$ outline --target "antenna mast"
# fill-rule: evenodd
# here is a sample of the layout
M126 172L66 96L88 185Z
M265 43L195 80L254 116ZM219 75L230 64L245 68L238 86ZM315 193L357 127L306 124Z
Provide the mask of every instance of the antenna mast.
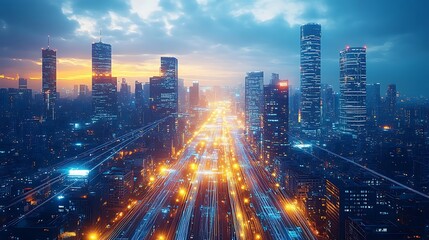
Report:
M50 35L48 35L48 50L50 46Z

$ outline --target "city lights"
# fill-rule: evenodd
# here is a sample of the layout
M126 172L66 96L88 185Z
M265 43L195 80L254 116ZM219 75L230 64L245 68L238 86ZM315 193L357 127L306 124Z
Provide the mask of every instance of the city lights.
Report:
M429 81L427 77L427 0L401 4L396 1L373 1L368 8L356 1L335 4L331 1L314 2L307 0L295 4L285 1L216 1L198 0L192 3L155 1L98 1L88 4L72 1L23 1L5 0L0 2L0 174L0 239L160 239L294 239L429 239L427 213L429 206Z
M90 171L89 170L81 169L71 169L68 171L68 175L70 176L83 177L88 176Z

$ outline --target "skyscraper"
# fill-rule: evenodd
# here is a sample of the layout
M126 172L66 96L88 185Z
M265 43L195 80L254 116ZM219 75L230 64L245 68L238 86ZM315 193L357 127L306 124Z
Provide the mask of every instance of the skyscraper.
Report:
M264 102L263 125L263 147L265 160L271 161L276 157L287 156L287 152L289 144L288 139L289 123L289 88L287 80L278 80L276 84L271 84L264 86Z
M150 78L150 88L151 108L154 113L155 120L157 120L172 114L178 112L178 62L176 58L172 57L161 57L161 61L160 76L157 76Z
M42 49L42 91L44 102L44 107L45 117L49 120L55 120L55 106L57 94L56 89L56 51L48 47L47 49Z
M395 121L396 115L396 102L397 102L396 98L397 92L396 88L396 84L389 84L387 90L386 94L385 107L386 114L385 115L386 119L385 123L391 125L393 125Z
M163 125L158 136L160 139L162 146L157 149L163 149L162 152L171 154L177 143L176 139L177 123L177 118L174 114L178 113L178 60L173 57L161 57L161 61L160 76L155 76L150 78L150 109L152 117L152 122L170 116L163 124Z
M23 78L19 78L19 87L17 88L22 89L27 89L27 79Z
M326 221L328 226L327 233L329 239L345 239L345 222L348 217L358 217L362 218L369 217L367 218L374 217L376 201L376 193L374 189L367 185L353 182L352 180L344 180L333 178L326 179L326 190L325 194L326 198Z
M279 74L277 73L272 73L271 78L271 83L269 84L273 84L276 85L280 79L279 76Z
M322 108L321 112L322 116L322 121L324 125L324 126L331 127L333 122L335 122L335 97L333 89L331 85L324 84L322 85L321 86L321 104Z
M380 107L381 102L380 93L380 83L377 83L373 84L367 84L366 87L367 95L366 99L367 109L367 114L368 122L369 126L375 127L379 125L380 123Z
M88 86L86 85L81 84L80 86L79 84L79 97L86 97L88 95L89 91Z
M355 137L359 136L364 132L366 125L366 47L348 47L340 52L340 115L339 123L340 125L340 131L344 133L351 134Z
M100 42L92 44L92 97L94 113L94 120L117 120L117 85L116 78L113 78L111 74L111 45L103 43L100 40Z
M261 123L260 119L262 115L263 109L263 91L264 73L261 71L254 72L248 72L245 78L245 123L246 133L253 138L253 140L259 141L260 127Z
M143 124L144 122L144 99L143 86L141 82L136 81L135 84L135 104L137 119L138 124Z
M194 81L192 86L189 87L189 103L191 108L196 107L199 105L199 83L198 81Z
M301 123L302 131L311 138L316 137L320 131L321 111L321 25L313 23L310 23L305 25L301 26L301 45L300 66L301 88Z

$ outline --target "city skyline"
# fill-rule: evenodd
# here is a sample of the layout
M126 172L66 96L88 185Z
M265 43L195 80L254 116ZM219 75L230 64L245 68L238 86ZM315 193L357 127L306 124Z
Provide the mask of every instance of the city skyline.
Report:
M57 2L43 1L36 3L15 1L4 4L0 21L2 53L0 75L13 79L18 73L21 77L30 78L28 86L38 90L36 82L40 79L40 55L38 49L47 45L47 35L51 35L51 47L58 50L58 89L71 88L75 82L90 85L91 74L90 63L90 44L99 40L101 34L103 41L112 44L113 75L131 81L146 82L158 72L157 63L160 56L176 56L181 62L180 78L184 78L188 85L196 80L204 85L243 84L242 72L254 71L278 72L282 79L289 79L291 86L299 86L299 26L308 22L319 22L323 27L322 47L322 84L332 84L338 92L338 53L346 46L368 46L368 83L380 82L383 90L389 83L396 83L402 94L427 96L423 71L428 63L422 59L428 54L423 45L428 36L424 28L426 23L423 17L424 2L408 6L402 3L388 3L392 13L378 15L385 3L381 2L366 4L355 2L344 5L326 1L313 5L309 2L295 2L257 1L239 7L233 4L213 3L203 1L172 4L168 7L164 2L151 2L152 6L137 5L135 1L105 4L61 1ZM29 16L23 20L10 13L19 8ZM410 15L406 23L395 16L398 11ZM32 20L39 18L41 29L30 29ZM40 16L42 9L52 12L51 16ZM411 77L420 84L407 84ZM169 13L165 17L159 16L162 11ZM352 9L346 15L340 13L347 9ZM217 71L216 77L206 73ZM3 78L3 85L12 84ZM214 31L203 31L207 27L211 27ZM223 5L228 11L219 10ZM96 8L101 4L103 12ZM364 20L360 15L365 14Z
M0 239L59 239L82 240L107 239L281 239L338 240L429 239L429 136L429 82L424 80L427 60L425 21L415 21L424 11L397 1L389 4L356 2L336 3L332 0L250 0L194 0L115 1L59 0L15 0L0 8ZM37 46L47 31L47 44L40 51ZM43 80L30 76L36 72Z

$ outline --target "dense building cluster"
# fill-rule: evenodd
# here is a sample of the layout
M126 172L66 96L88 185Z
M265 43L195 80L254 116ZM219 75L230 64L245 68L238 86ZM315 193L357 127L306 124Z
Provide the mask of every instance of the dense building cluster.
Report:
M264 72L249 72L246 77L245 107L247 138L270 173L281 181L287 193L296 200L321 239L419 239L428 237L428 221L424 214L429 210L429 202L427 198L429 178L429 150L428 146L429 108L427 99L411 98L399 95L395 84L389 84L385 95L381 93L380 84L373 79L367 81L366 64L366 47L347 47L339 53L339 92L334 91L332 86L325 84L321 80L321 28L319 24L312 23L301 26L301 80L300 89L294 89L283 80L278 80L278 74L272 74L277 78L263 88L263 99L260 98Z
M228 102L229 109L243 124L243 134L257 164L264 169L295 204L290 209L302 211L316 237L320 239L429 239L429 219L425 214L429 212L429 99L408 97L400 94L395 84L388 85L385 95L376 79L367 79L367 47L347 47L339 53L339 91L321 80L321 25L312 23L300 27L300 88L294 86L274 72L266 85L263 71L247 72L243 83L236 87L203 86L196 80L187 88L184 80L179 78L179 60L174 57L160 57L159 75L145 81L138 79L132 87L124 77L120 82L112 74L112 45L101 42L92 43L92 85L75 85L70 96L61 96L57 88L57 51L50 48L42 49L42 85L39 92L27 88L27 79L19 78L17 88L0 88L0 221L2 228L0 238L27 239L37 235L44 239L59 239L89 237L92 228L107 231L125 215L147 192L160 168L175 161L181 150L197 131L199 125L208 118L212 102ZM210 148L211 154L233 157L231 152L217 146ZM196 147L198 154L192 155L192 159L202 158L197 149L204 149L204 142ZM222 127L222 136L209 140L218 144L226 135ZM90 169L81 169L83 165L91 165Z

